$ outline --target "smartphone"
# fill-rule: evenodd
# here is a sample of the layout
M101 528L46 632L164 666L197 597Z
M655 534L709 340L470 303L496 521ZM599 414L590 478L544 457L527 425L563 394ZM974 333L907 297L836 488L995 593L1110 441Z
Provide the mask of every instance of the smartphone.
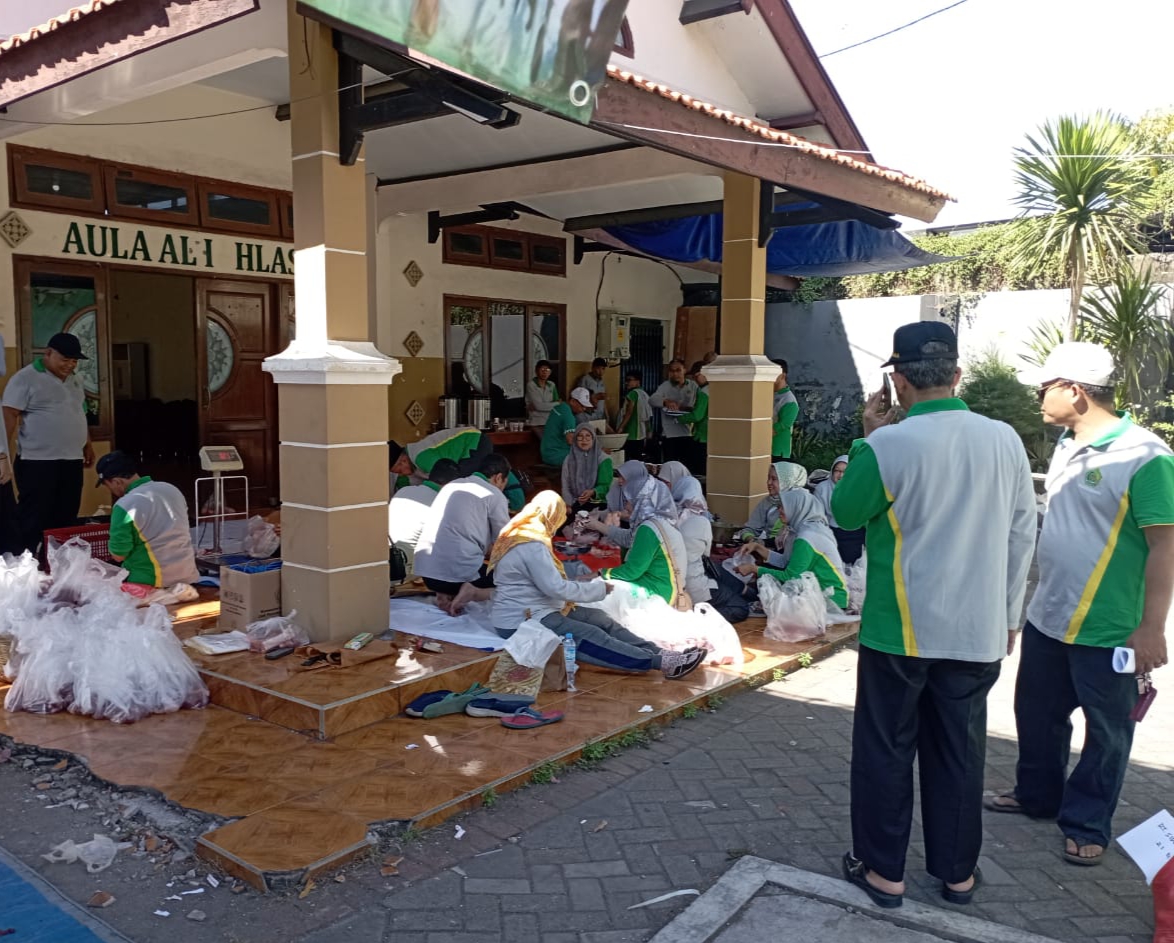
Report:
M894 401L891 379L887 372L882 375L881 400L881 409L885 412L892 408Z

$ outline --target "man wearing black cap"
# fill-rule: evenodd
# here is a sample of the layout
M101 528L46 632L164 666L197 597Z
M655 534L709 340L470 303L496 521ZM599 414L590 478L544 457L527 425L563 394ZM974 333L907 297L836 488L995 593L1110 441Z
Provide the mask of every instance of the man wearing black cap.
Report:
M19 455L13 464L19 497L18 518L24 547L34 552L40 544L44 530L71 526L75 523L80 502L84 468L94 465L94 456L85 409L85 389L75 373L79 360L87 359L76 336L60 332L49 339L43 355L13 375L5 389L2 402L7 441L17 437Z
M843 858L844 875L884 908L901 906L913 807L913 765L919 763L927 871L942 881L941 895L951 903L968 904L982 878L977 866L982 836L981 808L986 735L986 699L1018 630L1036 529L1036 507L1029 464L1020 438L1008 425L973 414L953 392L959 380L957 337L948 324L920 321L897 329L891 360L893 389L908 418L894 425L895 410L882 389L868 399L863 418L865 438L854 443L846 471L832 494L831 505L838 524L847 530L866 526L867 586L860 631L851 777L852 851Z
M98 485L105 486L115 500L110 523L109 548L111 556L129 572L123 589L141 598L150 599L153 591L168 588L178 600L195 598L196 593L189 585L199 579L189 525L187 504L181 492L173 485L140 475L137 464L129 455L115 450L97 461Z

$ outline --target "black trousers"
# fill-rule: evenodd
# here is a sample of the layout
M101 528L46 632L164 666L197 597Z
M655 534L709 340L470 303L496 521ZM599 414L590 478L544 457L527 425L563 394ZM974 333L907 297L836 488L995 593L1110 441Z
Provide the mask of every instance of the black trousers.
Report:
M45 530L72 526L76 523L82 490L84 465L82 460L30 461L18 457L14 464L14 474L19 495L17 518L24 548L36 553Z
M913 765L916 756L920 774L923 833L928 873L944 882L961 883L972 875L980 854L982 838L982 794L986 747L987 695L999 676L1001 662L983 663L918 658L884 653L860 645L851 766L851 812L854 855L887 881L902 881L914 809Z
M623 448L625 461L644 461L646 448L645 440L636 439L636 440L629 439L625 443Z
M18 510L12 483L9 482L0 486L0 554L5 553L20 554L24 548L23 541L18 522Z
M692 471L693 448L694 443L691 437L687 436L670 437L666 436L662 440L663 462L676 461L680 462Z

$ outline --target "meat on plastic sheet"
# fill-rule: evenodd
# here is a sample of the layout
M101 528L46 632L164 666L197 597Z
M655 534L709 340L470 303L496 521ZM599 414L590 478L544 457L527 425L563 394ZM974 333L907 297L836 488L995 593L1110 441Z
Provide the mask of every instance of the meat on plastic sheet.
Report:
M0 619L13 640L11 658L15 679L4 702L7 709L47 713L65 710L128 724L154 713L167 713L186 707L204 707L209 693L172 630L170 614L161 605L139 607L136 600L119 589L126 572L91 558L88 543L75 539L64 545L49 547L51 579L28 568L22 559L4 558L0 563L0 584L8 590L0 603Z
M742 667L743 651L739 637L733 626L708 604L702 602L689 611L678 611L658 596L651 596L643 588L620 581L614 581L615 589L603 601L591 604L588 608L598 609L637 635L663 648L681 651L692 646L704 647L709 653L706 663Z

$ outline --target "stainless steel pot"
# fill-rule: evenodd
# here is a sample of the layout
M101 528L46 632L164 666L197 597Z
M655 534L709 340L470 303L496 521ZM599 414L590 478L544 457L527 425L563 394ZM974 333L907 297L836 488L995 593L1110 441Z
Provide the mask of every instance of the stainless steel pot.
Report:
M457 428L461 422L461 401L458 397L441 396L439 400L442 428L447 429Z

